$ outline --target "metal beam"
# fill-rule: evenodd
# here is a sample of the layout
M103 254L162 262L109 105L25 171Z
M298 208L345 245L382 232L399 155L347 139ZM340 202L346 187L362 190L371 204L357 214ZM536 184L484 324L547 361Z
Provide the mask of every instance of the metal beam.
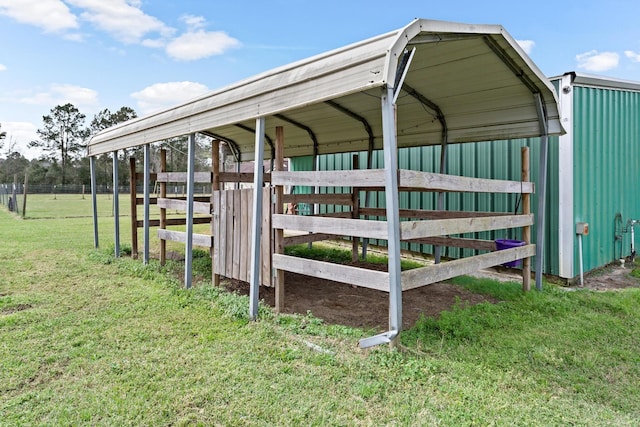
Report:
M144 241L143 256L143 262L145 265L149 263L149 258L150 240L149 236L150 198L149 190L150 186L150 144L144 144L144 167L143 176L144 174L143 182L144 188L143 193L144 201L143 210L144 208L143 221L143 237Z
M264 137L269 145L270 147L271 157L272 161L275 157L275 146L273 141L265 132ZM236 127L240 128L249 132L256 133L256 130L248 126L241 124L235 124ZM263 158L264 160L264 155Z
M539 93L539 90L535 83L530 79L524 71L504 50L492 37L484 35L483 39L485 43L508 68L513 72L515 76L519 78L524 85L534 94Z
M192 272L193 250L193 220L194 210L193 206L195 178L195 134L189 134L188 147L187 185L187 191L186 224L185 260L185 276L184 278L185 288L189 289L192 285Z
M535 273L536 289L541 292L542 288L544 247L545 221L546 217L546 189L548 158L548 141L549 137L548 126L548 120L547 113L541 95L537 92L534 96L536 103L540 126L541 135L541 146L538 184L536 189L538 193L538 208L536 224L536 254Z
M113 152L113 175L112 179L113 191L113 204L114 226L114 255L116 258L120 257L120 247L119 212L118 170L118 154L117 150Z
M249 309L249 316L251 320L256 320L258 313L258 304L260 280L261 260L261 233L262 211L262 200L264 147L265 131L265 121L264 117L259 117L256 121L255 141L254 174L253 211L251 233L252 231L251 258L250 296Z
M238 144L234 140L230 139L218 134L208 131L201 131L202 134L224 142L228 145L237 163L241 163L242 159L240 148Z
M92 194L92 204L93 220L94 242L94 248L98 249L99 245L98 225L97 206L97 190L96 175L95 156L91 156L90 159L91 190Z
M314 149L314 153L317 153L319 143L316 135L312 129L302 123L288 117L282 114L274 114L274 118L275 117L282 120L287 122L307 132L309 136L313 143Z

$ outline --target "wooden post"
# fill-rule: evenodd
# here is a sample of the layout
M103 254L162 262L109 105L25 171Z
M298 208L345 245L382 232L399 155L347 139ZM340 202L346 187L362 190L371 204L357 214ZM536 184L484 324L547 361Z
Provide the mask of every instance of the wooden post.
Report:
M214 192L220 190L220 141L215 139L212 142L212 150L211 154L212 158L212 173L213 177L212 182L211 204L214 205ZM215 266L213 262L214 247L211 248L212 264L212 282L213 286L220 286L220 275L215 273ZM219 236L216 235L214 231L214 214L212 211L211 222L211 234L213 237L213 245L218 246L219 244ZM247 233L247 230L243 231Z
M27 194L28 194L28 174L29 173L25 172L24 186L23 191L23 200L22 217L25 218L26 216Z
M277 314L283 312L284 308L285 285L284 270L277 269L275 272L275 306ZM284 171L284 136L283 127L279 126L276 129L275 154L275 171ZM283 203L284 187L278 184L275 188L275 205L274 214L284 214ZM284 238L283 229L275 229L274 248L274 253L279 254L284 254Z
M352 219L359 219L359 189L356 187L352 187ZM358 262L358 251L359 237L356 236L352 236L352 262ZM359 169L359 155L354 153L352 160L352 169L355 170Z
M164 266L166 262L166 240L162 239L160 241L160 264ZM160 149L160 172L166 172L166 149ZM166 229L167 218L166 217L166 209L161 207L160 212L160 229ZM160 198L167 198L167 182L160 182Z
M521 150L521 166L522 170L521 179L524 182L530 182L530 172L529 147L524 146ZM531 257L523 258L523 268L522 272L523 278L523 282L522 287L524 292L530 291L531 271ZM520 195L522 198L523 214L528 216L531 212L531 206L530 193ZM531 226L524 226L522 232L522 237L526 245L531 244Z
M132 156L129 160L130 186L130 208L131 228L132 248L131 255L133 259L138 259L138 246L137 223L137 188L136 165L136 160Z

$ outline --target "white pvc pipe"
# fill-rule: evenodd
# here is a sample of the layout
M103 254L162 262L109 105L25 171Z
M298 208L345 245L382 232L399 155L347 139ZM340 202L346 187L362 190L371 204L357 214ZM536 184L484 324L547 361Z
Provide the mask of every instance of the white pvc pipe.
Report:
M582 287L584 286L583 267L583 253L582 238L582 234L578 234L578 238L579 258L580 280L580 286Z

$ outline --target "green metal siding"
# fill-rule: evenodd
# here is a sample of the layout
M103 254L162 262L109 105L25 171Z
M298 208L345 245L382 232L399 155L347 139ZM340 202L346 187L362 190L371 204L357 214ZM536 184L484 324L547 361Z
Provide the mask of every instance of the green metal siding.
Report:
M574 86L573 94L574 166L573 170L574 188L574 222L586 222L590 224L589 235L583 238L583 259L585 272L603 266L621 256L620 245L622 245L622 256L630 254L630 233L622 233L622 241L615 239L615 218L617 213L621 214L624 226L629 219L640 219L639 163L640 159L640 93L630 91ZM576 239L574 255L575 265L579 263Z

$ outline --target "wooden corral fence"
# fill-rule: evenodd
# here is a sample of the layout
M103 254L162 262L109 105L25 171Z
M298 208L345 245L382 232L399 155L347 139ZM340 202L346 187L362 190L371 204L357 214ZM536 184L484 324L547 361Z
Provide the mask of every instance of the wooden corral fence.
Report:
M530 258L535 255L535 245L531 244L531 230L534 220L530 210L530 196L534 191L534 185L529 180L529 150L524 146L522 153L522 181L492 180L406 170L399 170L399 191L422 192L521 193L523 200L521 213L417 210L401 210L400 241L475 249L490 252L407 271L401 273L402 290L408 290L501 264L523 259L523 290L530 290L531 265ZM367 208L358 207L357 193L361 189L368 191L384 191L384 170L374 170L322 171L318 172L273 172L272 185L280 186L342 187L349 182L353 187L353 194L317 194L290 196L283 199L298 202L350 205L352 211L328 215L294 216L273 214L272 225L274 230L308 232L308 236L297 237L295 242L321 240L338 236L353 237L354 249L358 238L388 240L387 221L360 219L369 216L379 217L387 215L385 209ZM273 267L277 270L288 271L389 292L389 273L295 257L276 252L273 256ZM523 228L523 246L497 251L495 241L454 237L455 235L513 228Z
M383 169L355 170L358 159L354 159L354 170L338 171L288 172L282 170L282 156L276 144L275 172L264 175L262 233L260 284L276 287L276 311L284 309L284 271L291 272L389 292L389 276L387 272L300 258L284 254L284 246L340 238L351 238L353 243L353 259L357 259L359 239L388 240L387 221L367 219L385 217L385 209L360 207L359 194L363 191L384 191L385 173ZM530 229L534 221L530 208L530 196L534 191L534 185L529 180L529 153L526 147L522 151L522 181L491 180L408 170L398 170L399 191L424 192L518 193L522 195L522 213L401 209L400 241L474 249L484 253L473 256L401 272L402 291L408 290L523 258L523 290L529 290L531 273L530 258L535 255L535 245L531 244ZM214 143L212 172L195 173L195 182L212 183L211 196L194 200L194 213L205 215L194 219L194 223L211 223L211 234L193 234L193 244L211 249L213 282L218 285L220 276L246 281L250 280L252 235L253 189L222 190L223 183L253 182L253 173L221 173ZM166 153L162 152L161 171L151 177L160 184L160 196L150 201L160 206L161 218L150 225L159 226L158 235L161 240L161 262L165 260L166 240L186 242L186 232L167 230L168 226L185 224L186 218L166 219L166 209L186 211L186 201L181 198L167 198L166 183L186 183L186 173L165 172ZM495 241L455 237L462 234L522 227L524 246L497 251ZM342 206L343 212L312 215L284 214L283 205L296 203ZM339 194L284 194L284 188L295 186L326 187L344 187L346 182L350 184L350 192ZM140 178L132 160L132 226L143 226L135 217L136 205L142 204L135 194L135 180Z

